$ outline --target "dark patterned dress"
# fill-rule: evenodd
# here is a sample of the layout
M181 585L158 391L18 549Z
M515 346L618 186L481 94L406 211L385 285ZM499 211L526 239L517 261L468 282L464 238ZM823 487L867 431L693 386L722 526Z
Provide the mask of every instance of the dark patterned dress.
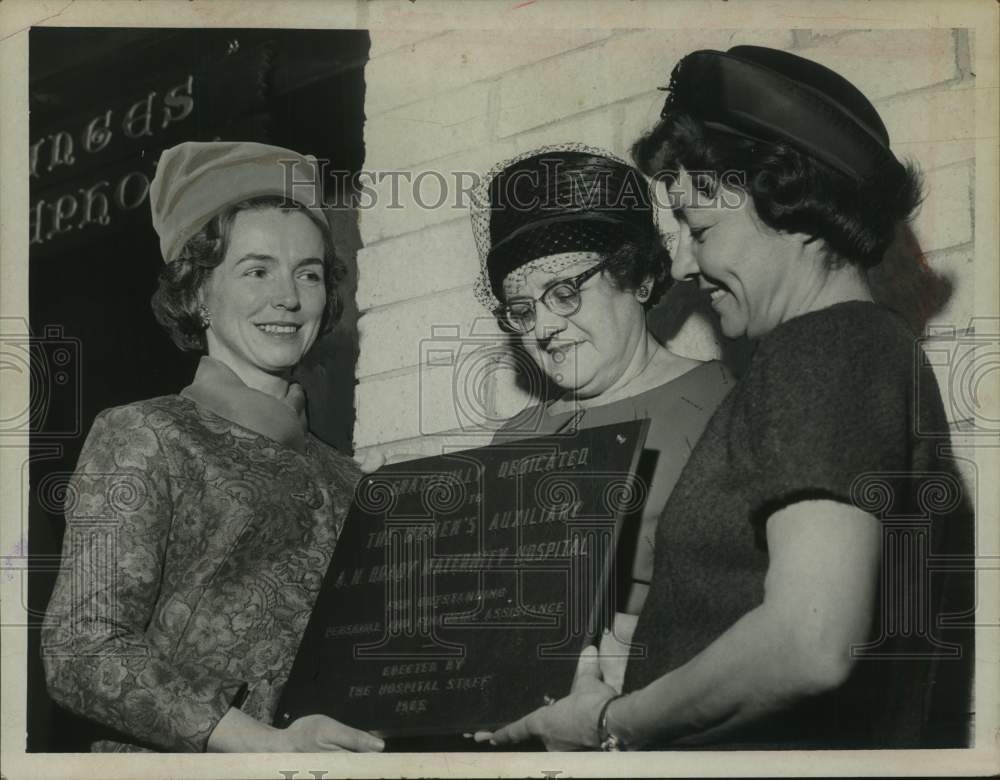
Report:
M92 427L68 492L62 566L43 627L42 649L50 694L61 706L119 732L119 739L95 742L94 750L203 751L214 727L232 705L265 723L271 720L360 475L353 461L306 433L300 409L247 387L220 362L204 357L194 383L179 395L152 399L101 412Z

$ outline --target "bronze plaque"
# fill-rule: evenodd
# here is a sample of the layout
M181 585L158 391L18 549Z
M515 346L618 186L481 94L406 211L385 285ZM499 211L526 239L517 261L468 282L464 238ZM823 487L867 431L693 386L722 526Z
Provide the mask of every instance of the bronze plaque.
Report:
M562 697L569 691L579 653L604 628L613 602L611 568L620 519L640 505L645 495L633 475L649 422L637 420L573 433L526 439L389 466L365 477L360 483L276 714L276 725L284 726L302 715L321 713L385 737L455 734L502 725L543 704L543 696Z

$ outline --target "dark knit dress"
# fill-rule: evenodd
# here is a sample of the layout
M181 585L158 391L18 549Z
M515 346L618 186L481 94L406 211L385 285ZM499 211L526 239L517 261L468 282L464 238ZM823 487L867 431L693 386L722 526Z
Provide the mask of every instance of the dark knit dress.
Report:
M769 747L908 747L964 744L973 640L970 617L960 614L974 607L969 559L973 549L972 510L966 488L948 456L949 430L935 377L903 321L874 303L850 302L798 317L777 327L759 343L747 373L719 406L681 475L658 524L652 585L632 640L647 647L647 657L630 659L624 690L636 690L690 660L762 601L768 561L764 530L769 515L782 507L808 499L830 499L857 506L882 521L883 559L879 599L869 646L853 649L858 660L846 685L706 748ZM946 613L955 626L938 625ZM959 562L946 577L946 561Z

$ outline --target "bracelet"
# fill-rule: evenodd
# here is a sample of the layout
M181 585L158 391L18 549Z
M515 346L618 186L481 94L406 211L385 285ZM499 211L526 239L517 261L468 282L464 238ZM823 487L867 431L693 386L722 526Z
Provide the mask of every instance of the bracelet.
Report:
M607 721L608 711L611 703L625 696L627 694L617 694L608 698L603 705L598 716L598 735L601 750L614 752L622 750L625 746L621 739L608 731Z

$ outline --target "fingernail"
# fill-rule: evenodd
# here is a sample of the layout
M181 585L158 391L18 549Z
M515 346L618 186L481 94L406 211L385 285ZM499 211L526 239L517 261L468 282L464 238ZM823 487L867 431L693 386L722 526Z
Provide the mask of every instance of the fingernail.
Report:
M385 744L383 740L374 738L369 741L369 745L371 749L376 751L380 751L384 750Z
M490 739L489 742L490 745L495 747L499 745L498 744L495 739Z
M466 732L461 735L465 738L472 738L475 736L471 733Z

